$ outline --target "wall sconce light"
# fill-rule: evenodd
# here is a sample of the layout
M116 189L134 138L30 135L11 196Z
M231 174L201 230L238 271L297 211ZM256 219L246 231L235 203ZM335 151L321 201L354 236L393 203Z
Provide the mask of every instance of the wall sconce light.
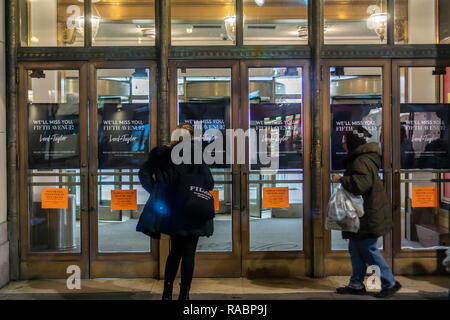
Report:
M80 15L81 11L80 7L76 5L72 5L67 8L68 12L72 12L75 19L71 19L71 22L68 21L67 25L63 33L63 38L62 40L64 44L71 44L75 43L77 36L84 37L84 29L85 17ZM91 16L92 36L93 41L97 35L99 28L101 17L96 7L92 6L96 13ZM91 0L92 4L100 2L100 0ZM84 0L77 0L80 2L84 2Z
M385 12L381 12L381 8L376 5L372 5L367 8L366 12L370 15L367 20L367 26L369 30L373 30L380 38L380 40L384 40L386 33L388 17L388 14Z
M233 41L235 40L236 24L236 16L228 16L224 18L225 28L228 39L229 39Z
M99 30L99 26L101 19L101 17L99 16L91 16L92 33L92 37L94 40ZM80 16L78 19L78 25L77 30L80 34L82 37L84 34L84 16Z

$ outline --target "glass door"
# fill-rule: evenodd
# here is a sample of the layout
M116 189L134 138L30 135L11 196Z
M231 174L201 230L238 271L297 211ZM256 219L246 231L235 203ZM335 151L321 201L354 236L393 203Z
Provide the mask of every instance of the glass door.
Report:
M239 127L246 131L245 161L240 167L241 175L242 276L293 276L304 275L310 272L310 247L309 190L310 172L304 168L309 168L310 154L309 65L307 61L299 60L285 60L281 61L249 61L241 62L241 100L242 112Z
M80 63L70 62L68 63L25 63L20 65L19 134L20 192L18 196L20 203L20 224L21 252L20 275L22 279L39 278L56 278L67 277L66 269L73 264L79 267L80 275L85 278L89 276L88 197L88 150L82 146L87 146L88 137L87 124L87 67Z
M422 60L414 61L398 60L393 65L393 88L396 98L393 105L394 181L393 187L394 197L394 269L396 273L407 274L424 272L428 273L445 272L441 262L445 257L445 250L449 248L450 170L449 130L450 120L450 61L438 61Z
M156 145L155 78L156 69L155 64L148 62L122 62L118 63L95 63L90 66L90 142L89 146L90 154L89 170L90 174L90 252L91 277L155 277L158 273L158 242L135 230L137 222L149 195L142 187L138 178L139 167L147 160L149 150Z
M240 197L239 165L231 159L237 155L228 147L227 132L232 129L238 127L239 115L238 101L239 85L238 63L233 61L185 62L172 62L170 73L170 89L171 93L170 100L171 109L170 116L170 128L172 133L178 123L185 122L191 123L201 136L203 143L202 158L209 166L212 172L215 184L213 192L216 202L216 214L214 220L214 234L210 237L200 237L198 244L194 277L240 277L241 271ZM213 155L209 151L207 143L223 141L218 145L213 157L208 163L207 157ZM161 252L161 261L164 266L168 252ZM164 241L170 241L166 237Z
M324 251L326 271L328 275L344 275L351 274L351 267L348 249L348 240L342 238L341 232L336 230L325 230L325 219L329 197L339 184L331 183L331 174L335 173L343 175L345 169L343 162L346 153L342 145L342 138L347 131L351 131L354 125L361 125L373 135L366 142L374 142L378 144L382 157L382 167L378 173L383 182L389 200L390 196L391 172L390 149L390 65L388 61L359 60L355 61L334 60L324 63L324 90L323 131L323 205L325 249ZM391 234L387 233L384 237L380 237L377 244L387 262L391 265Z
M170 74L177 77L171 77L171 131L181 122L189 122L200 132L205 146L202 156L207 157L213 145L217 146L210 166L215 182L214 191L218 204L214 221L214 235L208 238L200 238L196 260L195 277L220 276L240 276L275 275L282 276L303 275L308 272L309 238L309 218L303 212L309 212L309 172L304 172L303 168L309 166L309 133L308 86L308 62L293 60L264 62L252 61L238 63L225 61L186 62L182 61L172 63ZM161 261L165 261L164 255L161 251Z

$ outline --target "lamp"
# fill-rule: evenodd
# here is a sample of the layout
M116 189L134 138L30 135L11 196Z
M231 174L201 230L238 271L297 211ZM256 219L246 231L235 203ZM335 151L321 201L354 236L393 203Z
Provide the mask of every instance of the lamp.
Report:
M367 8L366 12L370 15L367 20L367 25L368 29L373 30L380 38L380 40L384 40L386 32L388 16L389 15L385 12L381 12L381 8L377 5L372 5Z
M99 16L91 16L92 34L92 38L94 39L98 33L100 21L101 21L101 17ZM79 31L80 35L83 36L84 34L84 16L80 16L78 19L78 22L77 31Z
M79 6L70 6L67 8L74 7L78 12L78 16L74 20L73 26L67 26L63 34L63 44L71 44L75 43L77 35L78 36L84 37L84 29L85 17L79 15L80 11ZM92 35L92 39L96 39L95 38L98 32L101 19L101 17L96 7L92 5L92 8L96 11L96 15L92 15L91 17ZM102 0L91 0L92 4L100 2ZM78 0L78 2L84 2L84 0Z
M235 40L236 24L236 16L228 16L224 18L225 28L228 39L229 39L233 41Z

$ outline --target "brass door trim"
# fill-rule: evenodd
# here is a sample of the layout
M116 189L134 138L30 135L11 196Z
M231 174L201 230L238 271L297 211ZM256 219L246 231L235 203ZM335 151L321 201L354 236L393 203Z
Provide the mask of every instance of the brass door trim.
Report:
M89 161L89 201L90 205L89 210L90 226L90 250L89 254L91 267L97 265L101 262L106 268L114 268L104 265L108 263L114 264L120 261L124 263L139 263L144 260L153 261L157 261L159 254L159 241L151 239L151 252L103 252L99 251L98 242L98 207L97 203L98 167L98 142L97 119L97 69L127 69L139 67L150 69L149 81L150 85L150 102L149 111L150 133L150 148L156 146L157 140L157 122L156 99L156 75L157 71L156 62L152 61L98 61L89 63L89 77L90 81L89 86L89 100L90 104L89 117L90 128ZM101 271L94 269L90 276L101 276ZM148 272L156 276L158 270L148 270Z
M391 199L391 156L390 152L391 146L391 121L390 117L391 113L391 61L387 59L367 59L349 60L332 59L328 60L323 60L322 64L323 72L323 78L321 90L323 94L323 99L324 103L321 111L323 122L322 134L323 138L322 147L322 159L323 163L322 178L322 207L326 210L330 193L330 173L331 169L330 152L331 116L330 107L330 67L340 66L345 67L378 67L382 68L382 93L383 109L382 118L383 124L382 128L383 136L383 163L384 183L388 198ZM325 268L330 257L337 257L341 256L340 250L336 251L331 251L331 230L326 230L323 224L324 236L324 250L323 254L326 263ZM392 266L391 234L386 234L383 238L383 247L382 254L386 255L388 264ZM321 213L325 216L326 212Z
M87 163L87 150L80 146L87 143L87 84L88 80L87 67L86 63L73 61L74 62L27 62L19 63L19 100L18 107L19 175L19 203L20 213L19 217L20 233L20 259L21 263L20 272L20 278L25 278L34 271L27 268L22 268L22 265L36 261L69 261L73 264L78 264L81 268L81 274L84 279L89 276L88 250L88 212L83 209L87 207L87 182L85 178L87 173L87 167L82 165ZM29 212L28 185L28 118L27 103L28 83L27 70L31 69L46 70L78 70L79 74L79 114L80 130L79 134L80 144L79 152L80 162L80 189L85 191L81 193L80 213L80 243L81 247L79 252L30 252L29 243L29 223L28 218ZM64 270L64 274L58 275L65 278L67 275Z
M239 277L241 274L241 244L239 208L238 203L239 199L235 198L236 194L236 186L240 185L238 179L240 175L239 165L235 163L231 167L231 171L232 197L232 250L221 252L196 252L196 266L195 277L202 277L208 276ZM174 130L177 124L177 111L178 93L177 80L178 76L177 69L182 68L188 69L193 68L212 69L229 68L231 72L231 128L238 128L240 119L239 110L240 83L239 74L239 62L235 60L198 60L194 61L186 60L169 60L169 102L170 108L169 112L170 132ZM168 254L169 246L166 246L166 252L160 254L160 264L163 265ZM221 262L214 264L207 264L212 261ZM237 190L241 189L238 186ZM159 275L162 276L162 271ZM236 158L236 152L234 154Z
M393 262L394 266L393 271L396 274L404 271L398 270L397 264L401 264L404 260L410 258L419 259L424 259L435 258L434 263L436 263L436 259L440 257L438 253L444 251L435 249L423 250L401 249L401 187L400 170L401 166L400 143L400 135L393 134L400 131L400 68L429 67L446 66L450 66L450 59L445 59L398 59L392 60L392 94L393 98L392 103L392 117L393 163L393 182L392 186L393 194L393 219L394 223L393 242Z
M286 271L289 275L302 275L309 274L311 270L310 262L312 250L311 233L311 223L309 215L311 205L310 188L311 174L310 170L311 142L311 125L310 121L311 117L310 90L310 61L303 59L291 59L287 60L246 60L240 62L241 96L240 104L241 108L241 120L239 127L245 131L249 129L249 124L247 120L249 115L249 103L248 99L249 91L248 81L249 75L248 69L262 67L301 67L302 71L303 91L302 103L303 133L303 198L304 202L303 213L303 228L302 233L303 239L303 247L301 251L250 251L250 237L249 204L248 190L249 186L249 149L248 138L245 139L246 145L246 151L245 164L241 166L241 178L245 183L241 183L242 191L241 217L242 261L243 268L242 272L242 276L247 276L255 273L254 267L259 268L252 264L256 261L261 261L256 263L260 268L271 261L278 261L283 264L282 259L287 259L293 261L297 261L305 268L300 268L288 271L284 270L278 270L275 264L271 272L280 275L286 275Z

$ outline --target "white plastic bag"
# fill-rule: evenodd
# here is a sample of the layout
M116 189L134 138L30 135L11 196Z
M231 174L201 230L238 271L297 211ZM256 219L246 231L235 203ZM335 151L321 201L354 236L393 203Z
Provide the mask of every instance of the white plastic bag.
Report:
M359 217L362 217L364 213L363 206L363 197L352 194L344 189L340 184L331 196L329 201L326 222L326 228L328 229L354 232L358 232L360 225Z

